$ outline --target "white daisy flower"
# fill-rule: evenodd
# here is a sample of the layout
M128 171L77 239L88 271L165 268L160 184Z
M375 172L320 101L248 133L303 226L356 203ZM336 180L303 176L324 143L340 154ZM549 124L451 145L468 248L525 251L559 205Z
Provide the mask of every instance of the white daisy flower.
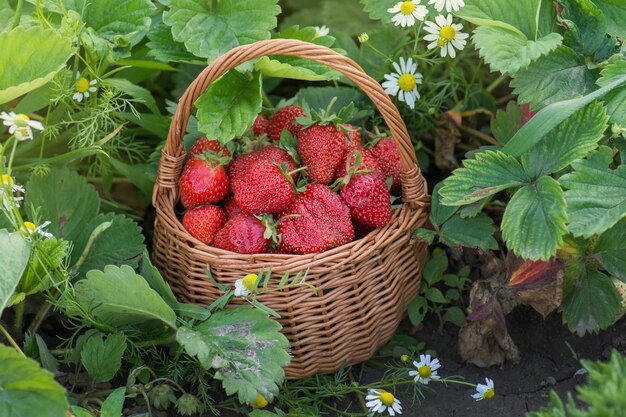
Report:
M445 6L446 11L449 13L453 11L457 11L465 5L464 0L429 0L429 4L434 4L435 9L439 12L442 12Z
M365 405L369 408L369 414L380 413L384 413L386 410L391 417L402 413L402 409L400 401L391 393L383 390L375 389L369 389L368 394L365 399L368 401Z
M412 58L409 58L405 61L401 56L400 63L392 63L396 73L391 73L384 76L386 80L382 85L386 93L393 96L397 95L400 101L406 102L409 107L413 110L415 102L420 96L418 91L416 85L422 83L422 75L417 71L417 64L413 62Z
M420 354L420 362L414 361L413 365L418 369L409 371L409 375L414 378L415 381L427 385L430 380L440 379L440 375L438 377L437 370L442 366L437 358L431 360L431 356L427 354L428 355Z
M407 27L413 26L418 20L423 21L428 12L427 6L420 5L421 0L411 0L409 1L402 1L396 4L393 8L389 8L386 12L393 14L392 21L396 26Z
M369 41L369 36L366 32L362 32L358 37L359 42L361 43L365 43Z
M325 36L329 34L329 29L327 26L323 25L324 26L316 26L314 27L316 31L314 37L314 39L320 37Z
M477 393L470 395L477 401L479 401L493 398L495 396L494 381L488 378L485 378L486 384L478 384L476 388Z
M24 193L25 191L24 187L20 185L15 184L13 178L6 174L0 175L0 198L2 201L3 205L7 211L11 211L13 204L20 206L20 202L25 198L23 197L17 197L12 194L16 192ZM7 190L9 191L7 194Z
M44 230L47 226L51 224L51 222L47 221L38 226L31 222L27 221L23 223L21 231L25 236L29 237L35 234L38 234L45 238L52 238L53 236L52 234Z
M2 112L0 115L0 119L2 119L4 125L9 127L9 133L15 136L19 140L33 140L33 134L32 129L43 130L44 126L41 122L32 120L25 114L17 114L13 112Z
M76 93L71 97L78 102L82 102L83 98L88 98L90 95L90 93L95 93L98 88L94 86L97 84L97 80L91 80L91 81L84 77L81 77L79 72L77 75L75 85Z
M435 23L429 21L425 22L424 30L430 34L424 35L424 40L433 42L427 45L428 50L438 47L442 48L440 52L442 57L449 55L451 58L455 58L456 54L455 48L461 50L465 47L469 34L460 32L463 28L462 24L452 24L452 15L449 14L445 17L441 15L435 17Z
M258 274L248 274L242 279L236 280L235 285L234 295L238 297L244 297L248 295L255 289L255 285L258 278Z

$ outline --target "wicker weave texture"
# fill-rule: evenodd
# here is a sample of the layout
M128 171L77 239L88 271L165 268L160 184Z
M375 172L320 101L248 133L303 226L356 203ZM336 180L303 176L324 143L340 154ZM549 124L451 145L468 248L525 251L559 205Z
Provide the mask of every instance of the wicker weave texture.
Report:
M261 295L258 300L280 313L283 332L289 340L293 359L285 371L288 378L301 378L315 374L334 372L342 366L364 361L391 338L405 313L407 304L419 292L421 271L426 255L426 247L412 238L414 230L424 224L429 200L425 183L417 165L415 153L405 126L396 108L377 82L365 74L355 62L325 47L295 40L267 40L235 48L212 63L191 84L180 99L161 158L158 178L154 189L153 202L157 212L152 258L181 301L208 305L222 294L203 272L208 267L217 283L231 285L248 273L258 273L261 268L272 268L273 273L269 286L275 286L286 271L292 275L308 270L307 282L317 288L317 295L304 286ZM210 84L229 70L253 58L274 55L296 56L321 62L342 73L370 97L385 120L400 150L403 185L403 206L395 212L389 224L370 233L366 237L322 253L303 255L257 254L243 255L208 246L189 235L178 220L174 209L179 198L178 183L185 157L182 140L194 103Z

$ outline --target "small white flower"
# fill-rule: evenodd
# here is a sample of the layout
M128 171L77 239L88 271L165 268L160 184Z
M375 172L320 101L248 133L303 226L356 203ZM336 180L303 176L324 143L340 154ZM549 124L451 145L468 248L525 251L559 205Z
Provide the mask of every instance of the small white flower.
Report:
M388 412L391 417L402 413L402 409L400 401L391 393L380 389L369 389L368 394L365 399L368 401L365 405L369 408L369 414Z
M235 281L235 286L234 295L238 297L244 297L248 295L255 289L255 285L258 278L258 274L247 274L243 279L239 279Z
M412 58L409 58L405 61L401 56L400 63L392 63L396 73L391 73L384 76L386 80L382 85L386 93L393 96L397 95L400 101L406 102L409 107L413 110L416 99L420 97L419 93L416 86L422 83L422 75L417 71L417 64L413 62Z
M314 39L320 37L325 36L329 34L329 29L327 26L323 25L324 26L316 26L314 27L316 31L314 37Z
M435 9L439 12L442 12L445 6L446 11L449 13L453 11L457 11L465 5L464 0L429 0L429 4L434 4Z
M427 385L430 380L440 379L440 375L438 377L437 370L442 366L437 358L431 360L431 356L427 354L428 355L420 354L420 362L414 361L413 365L418 369L409 371L409 375L414 378L415 381Z
M29 237L35 234L38 234L45 238L50 238L55 237L44 229L52 222L47 221L38 226L31 222L27 221L23 223L21 231L25 236Z
M402 1L396 4L393 8L389 8L386 12L393 14L392 21L396 26L407 27L413 26L418 20L423 21L428 12L427 6L420 5L421 0L411 0L409 1Z
M428 50L438 47L442 48L440 52L442 57L449 55L451 58L455 58L456 54L455 48L461 51L465 46L469 34L460 32L463 28L462 24L452 24L452 15L448 13L447 17L440 15L435 17L435 23L429 21L425 22L425 31L430 33L424 36L424 40L433 42L427 45Z
M71 97L78 102L82 102L83 98L87 98L91 95L89 94L97 91L97 87L95 87L97 80L91 80L91 81L84 77L81 77L79 72L77 75L75 85L76 93Z
M480 401L484 399L490 399L495 396L494 381L488 378L485 378L486 384L478 384L476 388L476 393L471 395L476 401Z
M366 32L362 32L358 37L359 42L361 43L365 43L369 41L369 36Z
M12 211L12 205L14 204L18 207L20 206L20 202L25 198L23 197L17 197L13 195L16 192L24 193L25 191L24 187L20 185L15 184L13 178L6 174L0 175L0 198L2 201L3 205L7 211Z
M22 114L17 114L13 112L2 112L0 115L0 119L2 119L4 125L9 127L9 133L15 136L18 140L33 140L33 134L32 129L43 130L44 128L43 124L38 121L30 120L29 116Z

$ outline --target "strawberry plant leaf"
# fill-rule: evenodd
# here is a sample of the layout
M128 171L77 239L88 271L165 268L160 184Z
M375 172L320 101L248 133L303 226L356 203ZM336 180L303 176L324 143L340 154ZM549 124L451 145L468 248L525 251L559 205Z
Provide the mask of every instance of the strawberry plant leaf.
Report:
M614 36L619 37L623 39L626 38L626 25L623 24L626 20L626 3L622 0L593 0L593 2L603 13L606 19L607 25L607 33Z
M621 220L614 226L603 233L598 239L593 248L592 258L596 260L605 270L622 281L626 283L626 220Z
M89 338L84 344L80 352L81 362L87 371L93 382L107 382L111 380L120 369L122 357L126 348L126 338L123 333L114 333L105 337L101 332Z
M194 55L187 51L184 44L174 41L170 27L162 23L159 23L151 28L147 35L149 41L147 45L150 49L149 54L159 61L166 62L201 63Z
M563 7L561 14L561 21L568 29L564 34L564 42L582 56L593 56L597 50L601 47L606 38L607 23L604 15L600 9L590 0L558 0Z
M262 105L261 86L261 76L258 71L252 74L243 74L235 70L231 70L225 75L210 86L198 99L195 104L197 109L198 127L201 132L214 138L225 144L234 138L243 134L248 127L252 125L256 117L260 113Z
M295 103L299 103L301 107L306 103L311 109L325 109L332 99L336 98L335 103L331 109L344 109L352 103L359 109L366 110L372 115L374 107L371 101L361 92L353 87L341 87L308 87L299 90L295 97ZM349 122L347 119L342 122Z
M215 378L222 381L226 394L231 395L237 392L240 403L253 403L260 392L269 402L277 394L284 377L283 367L289 363L288 340L280 333L281 325L260 311L243 305L232 309L218 311L208 320L194 327L181 327L177 333L177 340L190 355L197 357L201 365L206 369L216 369Z
M360 2L364 7L364 11L369 14L370 18L374 20L382 20L386 22L391 22L392 15L386 11L390 8L393 8L398 2L395 0L360 0Z
M27 267L30 255L30 247L23 237L18 233L10 233L6 230L0 230L0 278L0 309L0 316L7 305L17 286L24 271Z
M626 87L622 87L608 93L605 97L605 102L611 122L626 128ZM596 82L600 86L605 86L614 81L624 74L626 74L626 60L620 60L606 66L601 73L601 78Z
M218 2L210 3L203 0L171 0L169 9L163 13L163 22L170 27L175 41L184 43L188 51L199 57L208 58L209 63L221 55L238 46L270 38L270 31L277 26L277 16L281 10L276 0L223 0Z
M589 237L595 234L600 234L614 225L626 215L626 166L620 165L615 171L608 167L613 158L612 149L603 147L591 153L587 159L573 162L574 171L560 178L561 184L566 188L565 197L567 202L570 232L577 236Z
M598 141L602 139L607 126L606 108L600 102L594 102L575 113L549 132L544 139L522 155L521 160L522 165L527 173L534 178L558 172L570 165L573 161L583 158L590 152L596 148Z
M530 182L532 180L523 169L520 163L513 157L499 151L485 151L476 154L474 159L468 159L464 161L464 167L455 170L452 175L443 181L443 185L440 191L441 203L448 205L465 205L475 202L509 188L518 187Z
M494 250L498 249L498 244L493 235L496 230L492 219L484 214L471 218L462 218L456 215L445 222L440 229L440 242L452 247L459 246L478 248L486 250L489 249Z
M556 249L563 244L563 236L567 231L567 217L566 206L563 191L557 181L548 176L542 176L535 183L526 185L515 193L507 206L501 225L503 239L511 250L517 255L525 259L538 260L547 260L556 254Z
M429 217L432 224L439 227L443 224L449 219L458 211L459 207L457 206L448 206L441 203L440 195L439 191L444 184L440 181L434 188L432 192L431 211Z
M100 412L100 417L121 417L123 416L122 412L125 399L126 387L120 387L113 391L105 400L102 404Z
M498 109L494 118L491 123L491 127L492 133L499 142L503 144L507 143L514 134L521 128L522 124L523 109L514 101L509 101L505 110ZM520 102L526 102L520 98Z

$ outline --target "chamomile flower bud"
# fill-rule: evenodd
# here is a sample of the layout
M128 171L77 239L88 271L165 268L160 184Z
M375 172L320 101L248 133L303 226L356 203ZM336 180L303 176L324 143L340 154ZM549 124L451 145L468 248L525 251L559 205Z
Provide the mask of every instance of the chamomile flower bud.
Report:
M369 36L366 32L362 32L358 37L359 42L361 43L365 43L369 41Z

